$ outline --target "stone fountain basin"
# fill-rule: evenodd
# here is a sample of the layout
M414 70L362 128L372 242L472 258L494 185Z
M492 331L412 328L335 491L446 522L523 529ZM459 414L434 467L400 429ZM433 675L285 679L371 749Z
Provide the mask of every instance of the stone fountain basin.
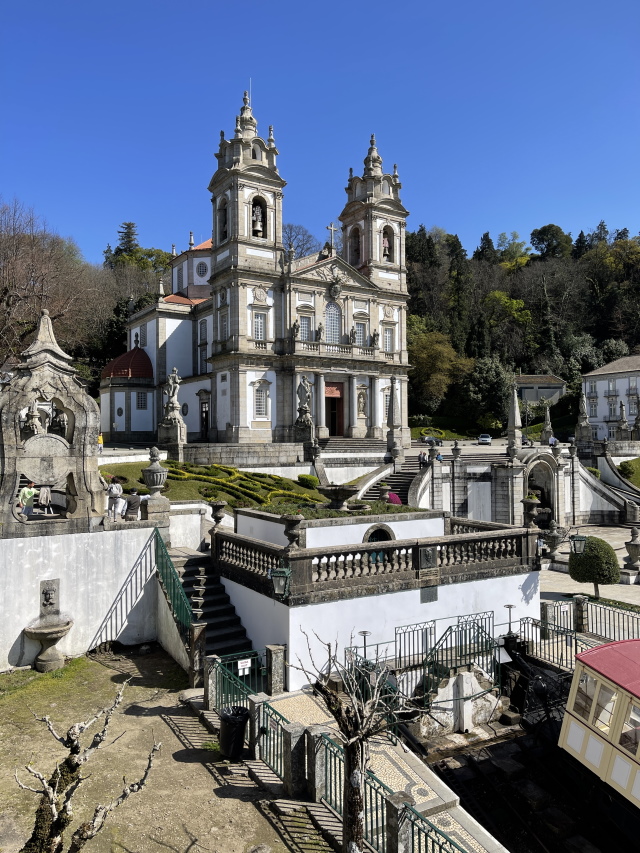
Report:
M30 639L41 642L44 640L48 641L53 640L57 641L63 638L69 631L73 625L73 620L70 619L60 623L42 624L35 624L24 629L26 636Z

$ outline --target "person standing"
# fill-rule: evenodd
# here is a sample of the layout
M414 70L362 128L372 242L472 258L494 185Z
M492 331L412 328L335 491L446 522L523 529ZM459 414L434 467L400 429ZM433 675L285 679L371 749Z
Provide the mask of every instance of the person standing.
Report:
M115 476L112 476L107 490L108 500L108 515L111 520L116 521L116 517L121 515L117 504L122 500L123 489Z
M104 441L103 434L99 433L97 441L98 447L98 453L101 454L103 453Z
M136 488L132 489L131 490L130 494L126 500L125 521L136 521L138 518L141 502L141 498Z
M22 511L22 515L29 517L33 516L34 502L34 498L37 493L37 490L33 481L29 481L27 485L20 490L18 498L18 505Z

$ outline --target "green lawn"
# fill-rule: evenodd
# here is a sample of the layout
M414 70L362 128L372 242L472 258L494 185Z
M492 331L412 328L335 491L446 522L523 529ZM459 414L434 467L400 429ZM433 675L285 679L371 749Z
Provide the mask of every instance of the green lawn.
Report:
M633 470L633 475L628 479L635 486L640 488L640 458L635 458L637 459L628 460L628 463L632 466Z

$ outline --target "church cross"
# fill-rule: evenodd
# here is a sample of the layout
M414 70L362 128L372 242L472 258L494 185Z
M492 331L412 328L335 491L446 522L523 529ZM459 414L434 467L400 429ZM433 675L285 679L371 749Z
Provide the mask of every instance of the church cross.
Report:
M327 230L331 231L330 232L330 246L333 250L334 246L334 232L338 231L339 229L338 228L334 226L333 222L331 222L329 226L326 226Z

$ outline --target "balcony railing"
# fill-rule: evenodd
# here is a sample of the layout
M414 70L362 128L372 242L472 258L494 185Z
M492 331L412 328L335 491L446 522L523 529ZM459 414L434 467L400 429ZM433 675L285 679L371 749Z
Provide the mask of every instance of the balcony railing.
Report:
M347 343L331 343L324 341L312 341L296 339L290 343L289 351L293 354L306 353L323 356L332 356L372 360L400 362L401 358L401 352L387 352L376 347Z
M418 539L397 540L308 549L291 549L287 554L283 548L239 534L223 531L216 532L213 538L213 554L218 571L225 577L266 594L272 594L271 573L285 560L291 568L290 596L294 599L322 596L329 591L375 584L378 580L388 586L405 589L473 579L476 574L484 576L493 568L503 573L511 566L514 574L525 571L535 555L535 534L524 528L504 528L497 524L491 529L475 529L456 535Z

